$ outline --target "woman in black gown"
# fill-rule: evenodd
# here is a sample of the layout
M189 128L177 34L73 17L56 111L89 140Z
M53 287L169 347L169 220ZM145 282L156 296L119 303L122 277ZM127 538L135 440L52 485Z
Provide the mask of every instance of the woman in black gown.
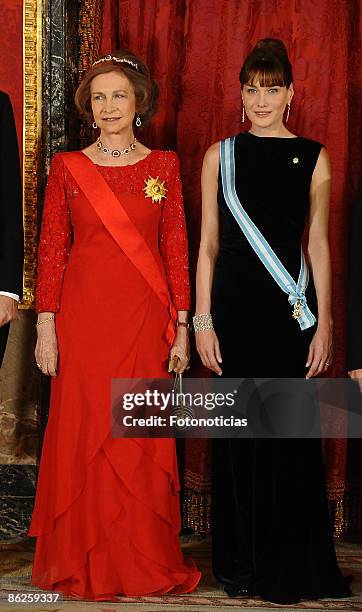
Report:
M301 240L307 216L309 227L307 255L313 277L305 293L308 307L317 317L317 323L302 331L288 298L263 264L243 234L224 197L220 166L220 142L211 146L205 156L202 175L203 209L201 239L197 275L197 298L195 324L197 348L204 365L223 377L285 378L314 377L327 370L332 360L331 280L328 234L330 171L328 153L320 143L292 134L283 124L284 111L289 112L293 91L291 66L283 42L266 38L258 43L246 60L240 74L244 110L251 122L251 130L235 137L235 184L237 196L248 214L292 277L297 281L301 265ZM230 596L247 597L253 595L278 603L296 603L302 598L343 597L350 595L350 590L338 567L333 542L325 489L321 439L219 439L213 441L213 572Z

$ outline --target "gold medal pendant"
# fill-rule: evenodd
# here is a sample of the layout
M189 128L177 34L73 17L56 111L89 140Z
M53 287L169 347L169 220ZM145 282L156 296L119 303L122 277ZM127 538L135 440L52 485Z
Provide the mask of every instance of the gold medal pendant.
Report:
M303 306L301 302L299 300L294 304L293 315L292 313L293 318L297 320L301 315Z
M156 203L160 202L162 198L166 198L166 194L167 190L164 185L164 181L161 182L157 176L155 179L149 176L148 180L145 180L146 187L142 189L145 191L145 197L151 197L152 201Z

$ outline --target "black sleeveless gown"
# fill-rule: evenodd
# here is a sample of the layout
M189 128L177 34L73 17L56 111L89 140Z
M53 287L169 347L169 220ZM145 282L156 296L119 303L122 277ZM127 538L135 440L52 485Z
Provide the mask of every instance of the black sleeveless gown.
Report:
M219 439L213 441L213 573L230 594L243 587L269 601L288 604L298 602L301 598L342 597L350 596L350 590L337 565L326 497L321 439L247 439L237 440ZM215 269L212 297L212 312L214 324L221 348L223 377L292 378L305 376L308 351L316 326L302 332L293 316L287 296L279 287L253 251L225 203L219 175L220 252ZM258 137L249 133L241 133L235 139L236 190L241 203L295 280L298 276L300 267L300 243L309 209L309 192L312 175L322 144L302 137L290 138ZM311 278L306 294L310 310L317 316L316 296Z

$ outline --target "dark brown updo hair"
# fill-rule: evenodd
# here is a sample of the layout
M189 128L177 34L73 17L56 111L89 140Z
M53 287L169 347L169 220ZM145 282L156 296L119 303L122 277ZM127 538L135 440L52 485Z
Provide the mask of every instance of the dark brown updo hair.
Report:
M242 86L246 84L255 84L258 80L261 87L284 86L289 87L293 80L292 73L292 68L290 63L285 45L281 40L272 38L266 38L258 41L254 48L247 57L240 71L239 79Z
M124 74L133 86L136 100L136 111L139 115L142 121L142 128L148 123L157 110L157 102L159 94L159 88L156 82L151 79L148 67L141 59L131 52L122 48L121 50L99 56L94 64L86 73L77 89L75 96L75 103L77 108L80 113L89 123L93 123L93 115L91 107L91 95L90 88L91 82L96 76L114 71L118 71ZM129 61L120 62L110 59L113 57Z

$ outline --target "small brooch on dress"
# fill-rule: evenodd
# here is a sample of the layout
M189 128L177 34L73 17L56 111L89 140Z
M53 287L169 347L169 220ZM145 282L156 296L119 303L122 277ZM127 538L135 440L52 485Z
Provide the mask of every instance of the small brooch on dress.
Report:
M143 189L146 193L145 198L150 197L154 203L160 202L162 198L166 198L166 194L167 190L164 185L164 181L161 182L157 176L154 180L150 175L148 179L144 181L146 185Z
M297 164L299 163L299 159L298 157L294 157L293 160L293 164Z

